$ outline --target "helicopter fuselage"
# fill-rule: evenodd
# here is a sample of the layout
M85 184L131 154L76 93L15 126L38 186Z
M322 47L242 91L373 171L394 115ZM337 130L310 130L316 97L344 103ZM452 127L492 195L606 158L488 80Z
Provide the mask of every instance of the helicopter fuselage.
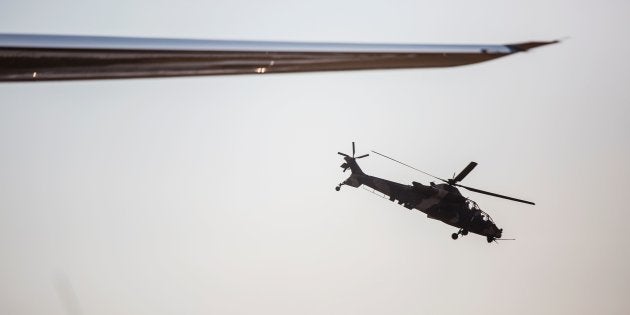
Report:
M488 241L501 238L502 230L497 227L490 217L484 212L472 201L462 196L458 189L448 184L432 184L428 186L413 181L411 186L364 174L353 158L345 158L345 162L342 167L351 169L352 175L341 184L354 187L367 186L389 197L390 201L394 201L410 210L418 210L426 214L428 218L438 220L461 230L453 235L454 240L459 233L465 235L470 232L487 237Z

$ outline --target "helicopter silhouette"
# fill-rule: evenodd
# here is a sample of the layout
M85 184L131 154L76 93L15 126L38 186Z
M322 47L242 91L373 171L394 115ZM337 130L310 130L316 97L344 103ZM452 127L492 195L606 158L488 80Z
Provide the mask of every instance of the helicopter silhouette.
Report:
M355 157L355 143L352 141L352 156L341 152L337 153L343 156L344 162L341 166L344 172L350 168L351 176L334 188L338 191L344 185L357 188L363 185L367 186L389 197L390 201L396 201L401 205L410 210L416 209L427 214L428 218L439 220L449 225L459 228L458 232L451 234L452 239L456 240L461 235L465 236L470 232L487 237L488 244L497 240L501 240L503 229L498 228L490 216L479 208L476 202L463 196L456 187L460 187L473 192L533 205L533 202L506 196L458 184L477 166L477 162L471 162L458 174L451 179L442 179L380 153L373 151L372 152L444 182L439 184L431 182L429 186L413 181L411 185L402 184L365 174L359 166L356 160L369 156L369 153Z

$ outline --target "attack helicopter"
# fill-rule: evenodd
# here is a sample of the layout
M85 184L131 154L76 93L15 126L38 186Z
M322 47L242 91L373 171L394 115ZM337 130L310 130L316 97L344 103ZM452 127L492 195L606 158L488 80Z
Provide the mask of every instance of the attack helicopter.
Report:
M463 196L456 187L460 187L470 191L527 204L535 205L535 203L458 184L477 166L477 162L471 162L458 174L451 179L443 179L420 170L383 154L373 151L372 152L432 177L442 182L438 184L431 182L429 186L413 181L411 185L402 184L365 174L359 166L356 160L369 156L369 153L355 157L355 143L352 141L352 156L338 151L339 155L343 156L344 162L341 166L344 172L350 168L351 176L335 187L336 191L340 190L343 185L357 188L364 185L389 197L390 201L396 201L401 205L410 210L416 209L427 214L428 218L438 220L460 229L451 235L453 240L458 239L459 235L465 236L470 232L486 237L488 243L501 239L503 230L499 228L488 214L480 209L476 202Z

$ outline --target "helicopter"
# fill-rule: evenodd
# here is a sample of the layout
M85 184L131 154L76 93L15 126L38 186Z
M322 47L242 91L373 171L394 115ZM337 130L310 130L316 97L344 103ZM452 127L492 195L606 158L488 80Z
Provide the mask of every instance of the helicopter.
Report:
M334 188L339 192L342 186L349 186L357 188L364 185L389 197L390 201L396 202L410 210L418 210L426 214L428 218L435 219L457 228L458 232L451 234L452 239L456 240L460 235L465 236L470 232L486 237L488 243L499 240L508 240L501 238L503 230L497 226L489 215L480 209L476 202L463 196L456 187L460 187L470 191L527 204L535 205L535 203L458 184L477 166L477 162L471 162L458 174L449 179L443 179L430 174L385 155L375 151L372 152L432 177L442 182L438 184L431 182L429 186L413 181L411 185L402 184L365 174L359 166L356 160L369 156L369 153L355 157L355 143L352 141L352 156L338 151L339 155L343 156L344 162L341 166L344 172L350 168L351 176Z

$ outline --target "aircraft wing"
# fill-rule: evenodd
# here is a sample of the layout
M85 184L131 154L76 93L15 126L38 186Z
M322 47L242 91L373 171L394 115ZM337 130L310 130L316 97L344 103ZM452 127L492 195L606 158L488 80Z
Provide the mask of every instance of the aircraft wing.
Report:
M438 45L330 43L284 42L201 40L79 36L34 35L0 34L0 82L20 81L72 80L138 78L211 75L258 74L296 72L448 67L480 63L556 42L531 42L503 45Z

